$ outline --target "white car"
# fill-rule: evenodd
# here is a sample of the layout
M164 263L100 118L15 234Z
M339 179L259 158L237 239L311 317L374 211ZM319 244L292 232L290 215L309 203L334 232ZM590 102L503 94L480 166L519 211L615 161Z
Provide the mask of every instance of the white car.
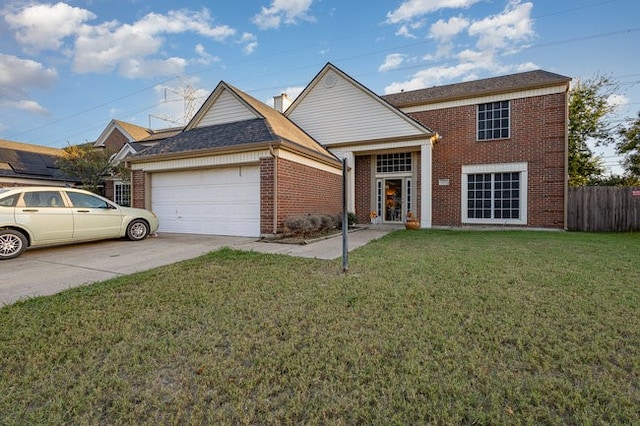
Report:
M0 188L0 260L18 257L29 247L63 244L87 241L126 237L131 240L138 241L157 231L159 223L155 214L147 210L120 206L105 198L84 190L59 187L16 187L12 188Z

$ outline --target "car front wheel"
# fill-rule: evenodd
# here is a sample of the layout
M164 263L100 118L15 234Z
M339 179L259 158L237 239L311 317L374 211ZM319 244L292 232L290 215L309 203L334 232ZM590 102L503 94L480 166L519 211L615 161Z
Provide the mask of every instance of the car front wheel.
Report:
M136 219L129 224L127 228L127 238L133 241L137 241L145 239L149 233L149 226L145 221L140 219Z
M21 255L27 249L27 239L21 232L9 229L2 229L0 232L0 260L3 260L15 258Z

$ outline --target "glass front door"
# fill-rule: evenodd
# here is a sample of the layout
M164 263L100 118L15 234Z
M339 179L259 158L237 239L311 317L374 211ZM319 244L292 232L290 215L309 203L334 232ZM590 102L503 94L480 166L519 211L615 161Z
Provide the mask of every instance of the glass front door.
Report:
M384 187L385 189L385 204L384 221L391 222L401 222L403 215L403 196L402 179L386 179Z
M382 222L403 222L408 212L413 208L412 191L412 181L410 177L392 177L388 178L377 179L377 186L376 209L377 216L381 218Z

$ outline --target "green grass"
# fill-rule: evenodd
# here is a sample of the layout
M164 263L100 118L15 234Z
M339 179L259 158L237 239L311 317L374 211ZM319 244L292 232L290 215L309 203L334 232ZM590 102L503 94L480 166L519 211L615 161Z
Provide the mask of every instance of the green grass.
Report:
M0 309L0 425L51 424L640 424L640 236L632 234L602 234L519 232L398 231L351 253L349 273L341 275L341 260L327 261L223 250L190 261L18 303Z

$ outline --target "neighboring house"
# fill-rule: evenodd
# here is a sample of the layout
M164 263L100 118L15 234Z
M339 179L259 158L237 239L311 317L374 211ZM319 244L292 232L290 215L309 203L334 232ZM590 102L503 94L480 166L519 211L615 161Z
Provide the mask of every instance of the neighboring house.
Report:
M56 163L59 157L63 154L63 150L59 149L22 143L4 140L0 140L0 187L31 186L36 186L40 185L49 186L64 186L68 183L77 183L72 179L66 178L60 171Z
M161 231L168 232L255 236L282 233L285 218L298 214L335 213L341 211L341 159L347 159L347 209L356 213L360 222L368 222L373 211L379 223L401 224L411 211L425 228L436 226L489 225L554 228L565 228L567 136L567 95L570 78L539 71L384 96L377 95L329 63L314 78L292 104L285 96L275 97L276 110L222 81L183 131L127 159L132 168L133 206L151 208L160 217Z
M146 148L154 145L163 139L181 132L183 128L173 128L157 130L149 129L119 120L111 120L93 145L97 149L102 149L111 154L111 163L116 166L128 156L136 153ZM118 204L128 207L131 203L131 184L127 179L123 180L121 175L105 179L104 195Z

